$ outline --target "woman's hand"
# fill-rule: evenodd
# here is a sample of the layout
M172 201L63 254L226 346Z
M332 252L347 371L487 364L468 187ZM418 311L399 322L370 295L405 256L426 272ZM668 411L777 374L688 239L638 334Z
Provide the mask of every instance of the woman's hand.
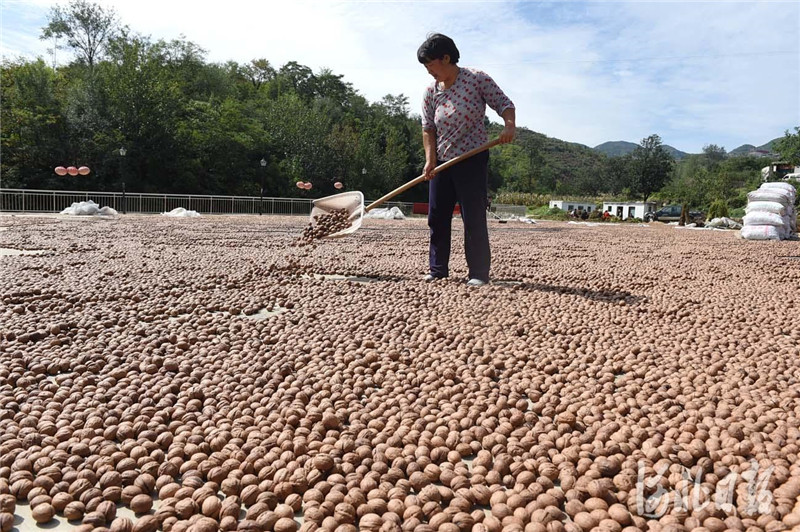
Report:
M516 130L515 123L515 108L508 108L501 115L504 120L505 127L501 132L499 136L500 142L504 144L512 142L514 139Z
M435 163L427 161L425 165L423 171L425 178L426 181L430 181L435 175L433 172L436 166Z
M424 177L426 181L430 181L434 176L433 171L436 165L437 158L436 153L436 143L435 130L423 130L422 137L426 161L423 172Z
M509 143L513 141L515 137L515 125L512 121L511 123L506 122L504 129L499 133L499 139L501 144Z

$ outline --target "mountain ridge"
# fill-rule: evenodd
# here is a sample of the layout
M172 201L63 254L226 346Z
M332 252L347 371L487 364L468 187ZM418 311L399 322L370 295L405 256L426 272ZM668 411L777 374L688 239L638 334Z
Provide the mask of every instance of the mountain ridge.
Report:
M626 141L608 141L591 148L610 157L624 156L634 151L638 145L634 143ZM760 146L756 146L749 144L745 144L727 152L729 156L735 156L746 155L754 150L765 151L773 154L773 147L774 143L784 137L777 137ZM677 149L664 143L663 147L677 160L679 160L689 155L694 155Z

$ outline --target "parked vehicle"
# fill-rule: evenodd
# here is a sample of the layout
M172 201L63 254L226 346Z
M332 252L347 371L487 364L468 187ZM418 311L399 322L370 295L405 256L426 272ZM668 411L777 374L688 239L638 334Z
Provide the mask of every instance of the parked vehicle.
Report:
M649 222L654 221L660 221L665 223L674 222L679 222L681 214L682 205L670 205L645 215L645 221ZM705 219L704 213L697 211L689 211L687 218L687 223L702 223Z

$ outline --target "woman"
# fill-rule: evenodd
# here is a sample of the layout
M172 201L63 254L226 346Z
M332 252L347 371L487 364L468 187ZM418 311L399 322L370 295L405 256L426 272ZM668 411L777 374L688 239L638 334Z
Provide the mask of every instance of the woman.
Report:
M492 108L503 118L505 126L499 137L502 143L512 142L515 135L515 108L511 101L488 75L476 69L458 67L460 54L452 39L441 34L431 34L418 50L417 57L435 80L425 91L422 107L423 144L426 160L424 171L426 179L430 181L428 223L430 230L430 272L423 278L427 281L448 277L452 215L456 202L460 205L465 234L465 252L469 272L467 284L471 286L483 286L489 282L490 253L486 213L488 198L488 150L461 162L434 176L433 171L436 166L488 142L484 121L486 105Z

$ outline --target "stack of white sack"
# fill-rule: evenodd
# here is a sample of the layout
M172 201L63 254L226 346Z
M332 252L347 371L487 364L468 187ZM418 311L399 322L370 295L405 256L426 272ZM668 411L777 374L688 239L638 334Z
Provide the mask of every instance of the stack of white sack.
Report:
M744 226L741 231L741 237L750 240L780 240L790 238L797 233L797 219L795 207L796 189L790 184L783 182L770 182L762 184L759 189L748 194L748 203L743 220Z

